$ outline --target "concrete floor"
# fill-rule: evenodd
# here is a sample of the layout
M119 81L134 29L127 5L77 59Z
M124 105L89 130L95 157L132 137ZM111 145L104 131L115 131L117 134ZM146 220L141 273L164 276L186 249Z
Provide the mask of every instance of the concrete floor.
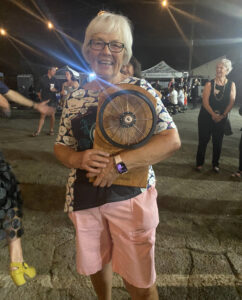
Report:
M227 300L242 299L242 181L232 179L230 174L238 168L238 145L241 132L242 120L235 108L231 114L231 119L234 135L224 138L223 150L221 160L221 171L218 175L211 171L211 144L207 151L207 161L203 173L195 173L194 164L197 142L197 117L199 110L195 109L174 116L182 141L182 148L173 157L155 166L157 177L158 201L160 216L160 223L157 230L156 255L157 281L160 299L179 300L197 299L206 300ZM75 240L73 227L63 209L65 186L68 170L57 162L52 151L55 138L45 135L48 131L47 123L42 135L35 138L30 137L38 123L38 114L27 110L24 111L14 111L12 119L0 119L0 146L20 182L24 201L24 218L25 234L23 238L23 248L26 261L36 267L38 276L22 288L15 287L8 274L8 253L5 241L0 242L0 300L22 299L51 300L66 299L83 300L96 299L89 279L77 274L75 270ZM118 275L114 275L113 284L113 300L130 299Z

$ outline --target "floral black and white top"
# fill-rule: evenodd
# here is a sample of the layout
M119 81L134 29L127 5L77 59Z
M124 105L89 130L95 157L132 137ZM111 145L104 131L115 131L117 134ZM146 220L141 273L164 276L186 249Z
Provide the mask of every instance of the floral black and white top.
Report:
M74 91L66 102L61 117L58 136L55 143L71 147L77 151L80 151L92 148L93 140L93 134L95 126L99 92L89 90L79 89ZM77 169L71 169L67 183L65 212L70 212L78 210L96 207L109 202L122 201L131 198L144 191L146 189L140 188L115 186L115 184L108 188L93 187L91 183L89 183L85 176L85 171ZM156 128L153 134L157 134L165 130L177 128L172 119L168 113L161 100L151 85L146 80L133 77L130 77L125 79L122 83L134 84L143 88L156 98L157 102L156 108L157 118ZM147 188L155 184L155 174L151 165L149 169L147 181Z

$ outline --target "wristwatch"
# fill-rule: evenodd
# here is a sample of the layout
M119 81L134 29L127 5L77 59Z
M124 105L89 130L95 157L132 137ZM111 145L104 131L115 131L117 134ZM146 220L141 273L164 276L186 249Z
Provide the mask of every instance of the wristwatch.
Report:
M120 156L121 155L118 155L114 156L115 165L117 170L119 174L124 174L128 172L128 170L125 164L122 160Z

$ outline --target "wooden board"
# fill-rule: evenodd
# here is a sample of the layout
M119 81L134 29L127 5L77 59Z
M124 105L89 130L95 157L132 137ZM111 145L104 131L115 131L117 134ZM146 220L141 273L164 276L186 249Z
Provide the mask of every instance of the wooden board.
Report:
M130 141L138 141L147 135L154 121L151 113L148 108L146 110L147 105L143 105L142 100L137 104L136 96L127 94L125 95L118 96L111 100L110 103L106 106L102 116L103 118L103 125L107 133L111 135L113 140L119 143L120 141L130 143ZM98 103L96 126L94 137L94 148L102 150L107 152L114 156L115 155L120 153L125 150L110 143L103 135L99 125L100 109L108 97L121 89L126 90L138 91L138 93L142 93L148 98L155 109L156 105L156 99L148 92L140 87L129 84L121 84L110 88L109 88L100 93ZM127 173L121 175L115 180L114 184L121 185L139 187L146 187L148 174L148 166L131 170ZM122 113L125 111L134 112L139 108L139 115L145 124L139 124L139 130L134 130L131 127L119 129L120 116L119 112ZM128 108L122 107L124 108L118 107L120 101L119 97L124 97L121 102L128 104ZM118 128L117 133L112 137L113 132L107 128L112 128L116 126ZM121 130L123 131L121 135Z

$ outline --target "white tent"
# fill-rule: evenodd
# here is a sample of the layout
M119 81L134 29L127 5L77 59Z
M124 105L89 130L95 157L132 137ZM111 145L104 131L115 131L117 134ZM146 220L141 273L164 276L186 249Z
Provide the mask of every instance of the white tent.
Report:
M212 79L215 78L216 70L216 65L218 61L224 58L226 58L226 56L220 56L222 57L218 57L218 58L208 62L198 67L193 69L191 72L191 76L196 77L200 77L208 79Z
M161 61L156 65L146 70L142 71L143 78L152 79L172 78L179 78L183 76L183 73L178 71L167 65L165 61Z

